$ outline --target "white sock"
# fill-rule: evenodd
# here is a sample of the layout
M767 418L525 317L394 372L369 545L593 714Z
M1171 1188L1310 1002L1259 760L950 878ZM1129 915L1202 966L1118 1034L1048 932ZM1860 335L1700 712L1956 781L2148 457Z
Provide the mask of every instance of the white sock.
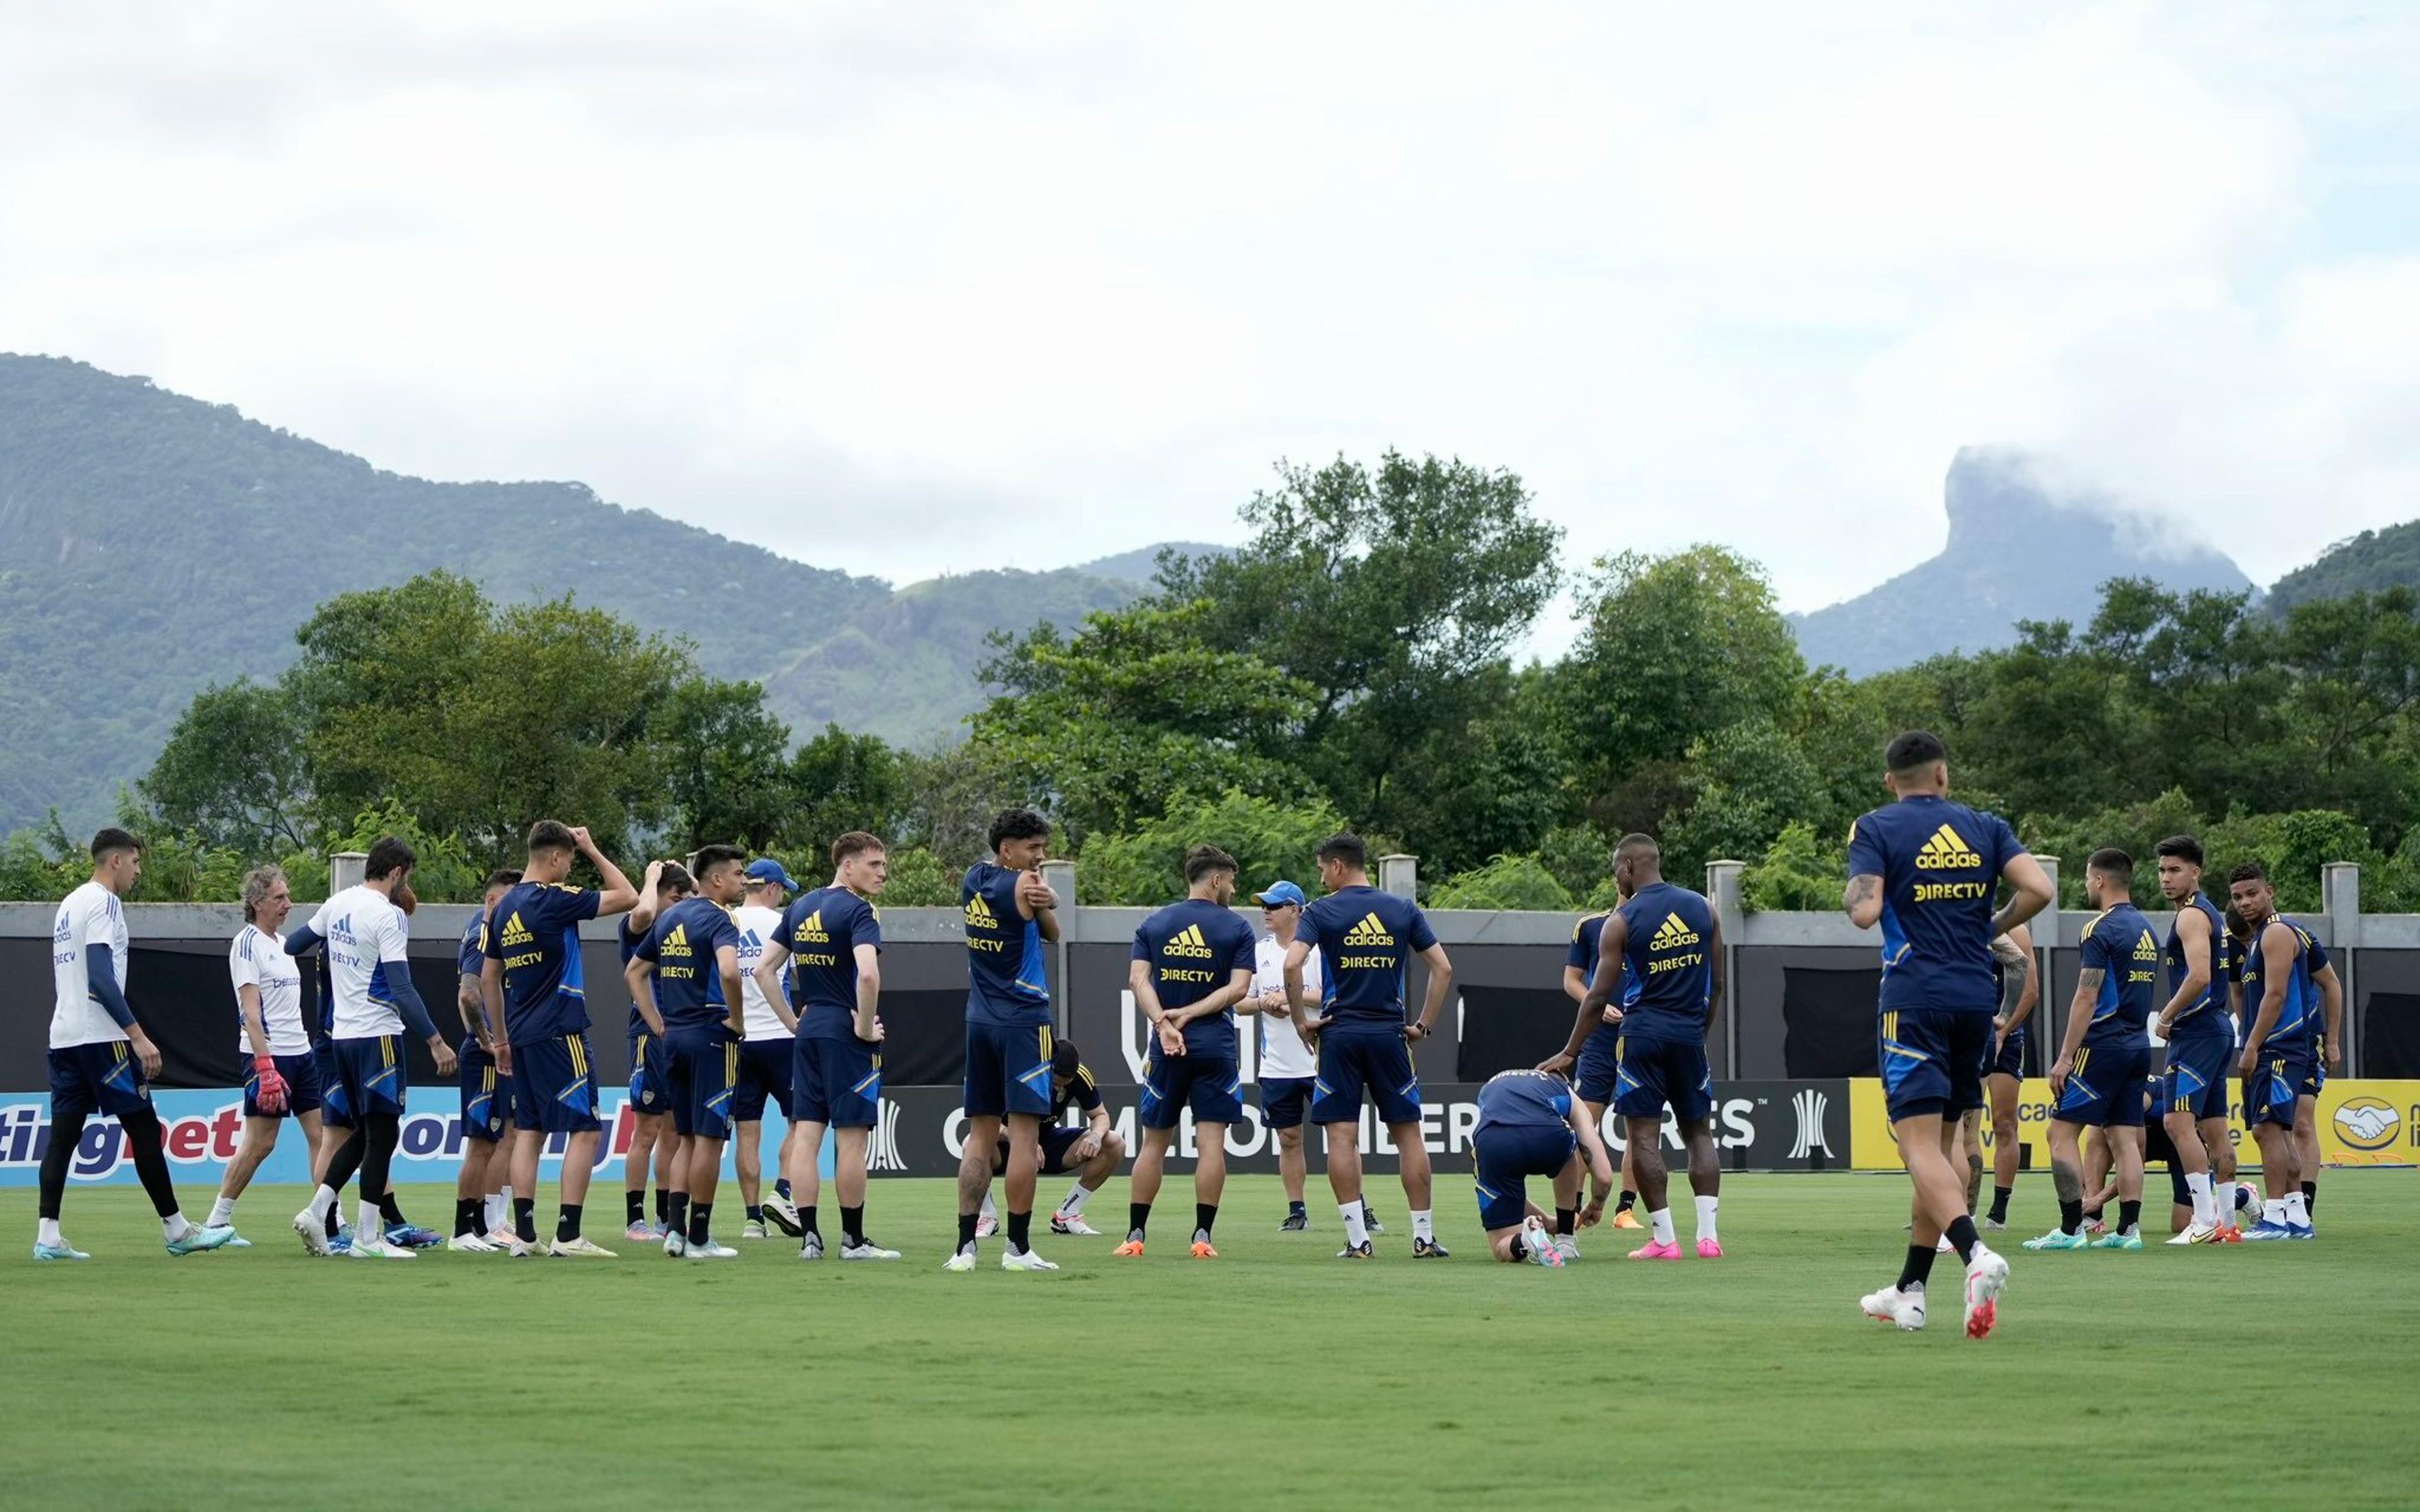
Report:
M509 1219L509 1202L503 1195L488 1196L483 1202L483 1227L486 1232L494 1232L504 1227Z
M359 1236L366 1236L382 1241L384 1225L378 1204L372 1199L362 1197L358 1203L358 1216L355 1232Z
M219 1227L231 1225L236 1207L236 1199L222 1196L215 1200L207 1221L207 1227Z
M1697 1218L1697 1235L1700 1242L1717 1239L1716 1219L1718 1196L1695 1196Z
M2192 1196L2194 1222L2198 1225L2211 1225L2216 1222L2217 1209L2211 1177L2208 1172L2187 1174L2185 1180Z
M328 1214L336 1205L337 1195L334 1188L322 1183L317 1189L306 1210L313 1219L323 1225Z
M1415 1239L1434 1242L1433 1210L1414 1210L1410 1214Z
M160 1218L164 1239L172 1242L181 1239L192 1227L180 1211Z
M2297 1191L2285 1197L2284 1204L2287 1220L2289 1224L2299 1227L2309 1227L2309 1218L2303 1194Z
M1078 1183L1071 1187L1069 1194L1061 1206L1058 1211L1068 1216L1079 1215L1093 1193Z
M2285 1221L2286 1204L2282 1199L2264 1199L2262 1211L2263 1214L2262 1221L2282 1226Z
M1651 1212L1650 1216L1653 1242L1659 1244L1677 1244L1670 1211L1668 1207Z
M999 1214L992 1195L987 1190L983 1198L980 1210L980 1216L997 1221Z
M38 1222L38 1243L56 1247L65 1245L58 1220L51 1218L39 1218Z
M1363 1216L1363 1205L1357 1200L1350 1203L1339 1204L1339 1211L1349 1246L1357 1247L1368 1242L1368 1234Z

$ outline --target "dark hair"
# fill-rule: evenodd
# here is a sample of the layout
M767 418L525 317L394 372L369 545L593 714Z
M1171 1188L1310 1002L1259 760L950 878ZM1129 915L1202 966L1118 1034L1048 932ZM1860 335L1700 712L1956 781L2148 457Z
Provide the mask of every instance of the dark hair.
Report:
M483 887L483 891L518 885L521 881L522 872L517 869L500 868L489 872Z
M2205 865L2205 855L2198 841L2193 836L2178 835L2159 841L2155 848L2155 855L2160 857L2173 857L2181 859L2197 868Z
M144 842L131 831L115 825L100 829L90 842L90 852L96 861L103 860L113 853L130 851L139 854L145 850Z
M843 834L834 841L830 848L831 864L837 868L859 855L886 851L887 847L878 837L861 830L852 830Z
M406 842L396 837L389 836L380 839L372 845L367 855L365 873L366 880L378 880L400 872L408 872L418 864L416 855Z
M1885 756L1886 769L1893 774L1906 773L1947 759L1947 747L1939 737L1927 731L1913 730L1902 733L1890 741L1885 749Z
M657 886L659 892L670 891L686 894L696 891L695 879L688 870L679 863L667 861L659 870Z
M1614 854L1617 863L1625 855L1645 852L1652 857L1660 861L1661 856L1660 843L1652 837L1639 831L1623 836L1617 845Z
M1050 832L1049 822L1036 810L1027 808L1012 808L1001 811L993 818L987 831L987 842L996 855L1004 841L1047 838Z
M1367 846L1360 837L1351 831L1339 831L1322 841L1315 851L1315 858L1321 862L1335 861L1354 870L1367 871Z
M2229 873L2230 886L2237 883L2258 881L2264 882L2268 880L2265 869L2257 860L2248 860L2236 865Z
M1204 844L1192 848L1184 857L1184 872L1188 886L1197 884L1206 877L1221 872L1233 873L1240 870L1233 856L1215 846Z
M2122 849L2110 847L2097 850L2091 853L2087 859L2087 868L2112 877L2122 883L2131 883L2134 868L2133 857Z
M542 850L575 850L576 843L570 828L557 820L540 820L532 826L528 834L527 848L533 854Z
M695 874L701 878L707 872L729 864L744 864L748 854L741 848L725 844L709 844L700 848L691 859Z
M1060 1040L1054 1044L1051 1066L1052 1073L1057 1076L1073 1078L1082 1063L1078 1047L1066 1040Z

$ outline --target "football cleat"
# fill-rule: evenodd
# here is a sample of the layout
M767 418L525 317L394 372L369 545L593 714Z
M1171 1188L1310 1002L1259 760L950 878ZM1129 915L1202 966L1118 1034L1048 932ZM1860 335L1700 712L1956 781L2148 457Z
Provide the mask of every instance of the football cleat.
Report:
M954 1252L945 1262L942 1268L945 1272L957 1273L970 1273L976 1268L977 1251L970 1245Z
M1978 1245L1966 1269L1964 1280L1964 1332L1967 1338L1978 1339L1987 1337L1996 1325L1996 1298L2006 1285L2009 1273L2006 1259L1985 1247Z
M704 1242L690 1242L684 1251L684 1258L698 1260L726 1259L737 1257L739 1251L710 1240Z
M2165 1244L2172 1247L2215 1242L2220 1232L2218 1226L2195 1221L2167 1241Z
M1205 1239L1193 1242L1189 1249L1190 1257L1197 1259L1207 1259L1218 1257L1218 1253L1211 1242Z
M1112 1252L1113 1257L1140 1257L1143 1256L1145 1249L1143 1241L1140 1239L1130 1238L1118 1245Z
M481 1236L475 1234L453 1235L446 1242L445 1247L450 1251L459 1253L490 1254L498 1253L498 1247Z
M416 1250L440 1247L445 1243L445 1237L433 1230L403 1223L386 1226L382 1237L386 1243Z
M1635 1260L1679 1260L1683 1256L1677 1242L1668 1243L1652 1240L1647 1244L1629 1253L1628 1257Z
M325 1257L332 1253L331 1240L325 1233L323 1219L306 1210L296 1215L292 1227L302 1241L307 1252L315 1256Z
M1414 1258L1450 1258L1450 1252L1445 1246L1433 1239L1423 1239L1415 1237L1412 1253Z
M775 1193L767 1198L762 1207L764 1213L776 1228L788 1237L802 1238L803 1234L799 1214L793 1201Z
M1540 1219L1533 1215L1526 1220L1519 1237L1520 1242L1533 1263L1551 1268L1562 1268L1565 1260L1559 1240L1547 1232Z
M1356 1245L1350 1244L1339 1251L1336 1258L1367 1261L1375 1258L1373 1245L1366 1239L1362 1243Z
M765 1240L770 1237L766 1225L761 1221L749 1221L743 1225L741 1235L742 1240Z
M166 1251L172 1257L223 1248L237 1236L231 1226L198 1226L189 1224L185 1231L178 1239L163 1241Z
M659 1243L666 1235L664 1230L649 1221L644 1219L627 1226L625 1233L626 1241L633 1243L649 1244Z
M1060 1269L1056 1264L1041 1257L1037 1253L1029 1249L1022 1251L1004 1251L1001 1261L1001 1269L1009 1271L1040 1272L1051 1272Z
M676 1229L667 1232L661 1247L666 1257L678 1258L685 1257L688 1246L688 1241L685 1233Z
M979 1217L975 1229L975 1234L978 1239L994 1237L998 1234L1000 1227L997 1217L988 1215Z
M2130 1252L2142 1250L2144 1246L2138 1233L2111 1231L2093 1241L2089 1247L2098 1250L2126 1251Z
M1937 1242L1935 1247L1936 1253L1954 1253L1955 1246L1944 1234Z
M1925 1293L1921 1288L1912 1291L1902 1291L1895 1285L1863 1297L1860 1305L1864 1315L1875 1321L1893 1325L1902 1331L1919 1331L1925 1326Z
M413 1260L417 1258L417 1253L410 1248L389 1243L379 1238L365 1238L357 1235L344 1253L353 1259L377 1259Z
M247 1249L253 1247L251 1242L243 1238L240 1234L231 1237L224 1247L231 1249Z
M557 1239L549 1245L548 1252L551 1257L615 1257L614 1252L605 1249L579 1235L569 1240Z
M354 1242L352 1235L349 1231L328 1238L329 1256L333 1257L349 1257Z
M2210 1242L2224 1244L2232 1244L2243 1242L2243 1231L2239 1225L2229 1224L2216 1230Z
M89 1260L91 1257L88 1253L77 1250L62 1239L58 1244L35 1243L32 1250L32 1258L39 1262L61 1261L81 1261Z
M2087 1215L2084 1222L2082 1231L2090 1236L2098 1236L2107 1231L2107 1225L2102 1217L2095 1215Z
M549 1252L546 1243L538 1240L522 1240L517 1232L508 1232L500 1247L508 1256L514 1257L545 1257Z
M2298 1225L2289 1223L2288 1227L2289 1238L2300 1241L2315 1240L2315 1228L2308 1225Z
M1560 1258L1560 1262L1567 1262L1580 1257L1580 1252L1574 1237L1570 1235L1551 1235L1553 1245Z
M2293 1230L2289 1226L2264 1219L2243 1234L2243 1242L2281 1241L2288 1240L2294 1237Z
M1094 1228L1079 1214L1071 1215L1054 1211L1049 1220L1050 1231L1058 1235L1097 1237L1100 1231Z
M1645 1227L1630 1209L1618 1210L1611 1222L1613 1227L1622 1229L1639 1229Z
M819 1233L810 1232L803 1235L799 1257L802 1261L820 1261L825 1256L825 1248Z
M2024 1241L2021 1247L2030 1253L2082 1250L2091 1247L2091 1242L2083 1231L2070 1234L2058 1229L2055 1229L2043 1235Z
M1305 1232L1309 1227L1307 1213L1295 1212L1288 1215L1279 1226L1280 1232Z
M518 1240L517 1232L509 1227L498 1227L489 1231L485 1238L499 1250L509 1252L512 1246Z
M844 1243L839 1252L839 1258L844 1261L894 1261L901 1258L900 1252L885 1248L861 1236L860 1242L855 1243Z
M1363 1207L1362 1215L1366 1231L1372 1234L1383 1234L1387 1231L1383 1224L1379 1222L1373 1211L1365 1201Z
M1995 1232L2002 1232L2007 1230L2007 1224L2000 1220L1985 1217L1978 1226L1983 1231Z
M1699 1239L1697 1242L1696 1251L1698 1257L1704 1259L1714 1259L1723 1257L1724 1253L1717 1240L1711 1237Z

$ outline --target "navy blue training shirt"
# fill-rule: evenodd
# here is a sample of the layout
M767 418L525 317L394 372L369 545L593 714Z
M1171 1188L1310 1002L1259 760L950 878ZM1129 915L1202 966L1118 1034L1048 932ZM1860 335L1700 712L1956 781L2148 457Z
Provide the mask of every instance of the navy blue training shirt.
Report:
M1882 879L1883 977L1878 1011L1937 1010L1993 1013L1997 1009L1991 947L1994 898L2004 867L2024 850L2005 820L1935 795L1905 798L1862 816L1853 826L1848 846L1848 876L1875 875Z
M728 910L711 899L696 895L673 905L658 919L635 955L654 964L653 991L668 1032L726 1025L730 1008L724 999L718 952L721 947L738 948L738 930Z
M1402 1028L1405 1023L1404 984L1409 958L1436 944L1436 938L1417 903L1364 885L1350 886L1309 903L1303 910L1296 938L1322 953L1325 1010L1334 1028Z
M2188 911L2200 913L2208 923L2211 936L2204 964L2209 980L2199 998L2178 1012L2171 1024L2170 1040L2232 1039L2233 1027L2229 1020L2227 985L2232 976L2231 941L2219 909L2198 891L2179 908L2179 919ZM2189 975L2189 963L2174 922L2164 949L2167 994L2172 997Z
M1712 986L1712 909L1702 894L1660 881L1641 889L1620 908L1627 929L1623 962L1635 995L1624 999L1621 1030L1626 1036L1683 1043L1703 1043Z
M1592 987L1599 960L1603 924L1608 914L1595 913L1584 917L1575 925L1565 961L1568 966L1580 972L1584 987Z
M507 1036L514 1044L579 1033L588 1026L578 929L580 922L598 916L599 893L569 885L523 882L504 893L494 909L487 947L487 957L501 961Z
M1134 936L1129 959L1150 963L1152 988L1165 1009L1187 1008L1229 985L1236 970L1249 975L1255 970L1257 941L1253 930L1227 907L1208 901L1189 899L1163 907L1146 918ZM1218 1014L1188 1020L1181 1028L1189 1056L1233 1058L1239 1054L1233 1005Z
M1046 951L1037 921L1020 916L1015 900L1019 880L1027 874L985 861L970 867L963 879L961 892L965 939L969 953L970 987L967 1014L969 1022L1017 1026L1044 1026L1052 1022Z
M2108 908L2085 927L2080 952L2080 967L2103 971L2083 1044L2086 1048L2149 1048L2148 1020L2155 1011L2161 953L2158 940L2146 917L2128 901Z
M1574 1096L1572 1085L1559 1077L1530 1070L1517 1069L1498 1072L1481 1088L1476 1102L1478 1118L1475 1128L1567 1125Z
M793 901L784 911L776 940L791 953L789 996L799 1020L796 1037L804 1040L853 1039L859 973L855 951L859 945L881 946L879 913L869 901L842 886L813 890Z

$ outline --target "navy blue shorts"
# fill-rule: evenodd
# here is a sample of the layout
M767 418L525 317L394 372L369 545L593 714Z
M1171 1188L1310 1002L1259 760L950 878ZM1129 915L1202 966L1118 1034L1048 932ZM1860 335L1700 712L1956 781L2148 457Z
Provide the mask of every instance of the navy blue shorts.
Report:
M632 1070L628 1091L631 1107L639 1117L659 1117L670 1112L670 1072L663 1037L643 1030L629 1037L629 1060Z
M1073 1128L1061 1124L1045 1124L1039 1132L1039 1174L1047 1175L1066 1174L1078 1168L1068 1158L1073 1147L1089 1133L1089 1124ZM1005 1172L1010 1149L1009 1138L1003 1133L997 1141L994 1168L996 1174Z
M2072 1067L2050 1116L2053 1120L2082 1126L2142 1128L2145 1119L2144 1086L2149 1079L2149 1049L2142 1045L2114 1045L2096 1047L2087 1045L2077 1050Z
M844 1038L799 1038L791 1045L791 1080L787 1108L792 1122L811 1122L837 1128L873 1128L878 1122L882 1062L879 1043L851 1037Z
M1053 1048L1053 1031L1048 1024L1012 1026L971 1020L967 1024L963 1110L968 1117L999 1117L1014 1113L1047 1119L1052 1110L1050 1061Z
M2196 1119L2226 1117L2227 1083L2237 1053L2230 1038L2205 1036L2170 1040L2165 1067L2160 1077L2158 1112L2162 1119L2169 1113L2187 1112Z
M741 1044L723 1025L703 1026L669 1028L667 1036L671 1111L675 1132L682 1136L720 1141L729 1138Z
M1304 1124L1308 1103L1312 1096L1315 1081L1312 1077L1263 1078L1259 1085L1259 1100L1264 1126L1272 1130L1298 1128Z
M150 1106L147 1083L129 1041L116 1041L52 1049L48 1052L51 1106L54 1117L98 1114L117 1118Z
M1888 1011L1880 1014L1878 1057L1890 1121L1931 1114L1952 1119L1983 1105L1981 1076L1983 1055L1993 1032L1993 1014L1987 1011L1931 1009Z
M473 1036L466 1036L458 1046L458 1069L462 1127L465 1137L491 1144L501 1141L511 1120L511 1098L508 1080L499 1076L494 1058Z
M2243 1109L2246 1125L2271 1123L2289 1131L2296 1127L2296 1101L2310 1077L2310 1055L2305 1047L2298 1046L2284 1050L2264 1049L2253 1073L2243 1081Z
M796 1040L786 1035L778 1041L744 1040L739 1044L737 1085L732 1105L734 1122L761 1122L768 1103L786 1113L792 1102L793 1072Z
M323 1039L316 1041L312 1055L318 1069L322 1099L321 1119L323 1126L343 1129L354 1128L352 1105L338 1076L337 1061L330 1041Z
M243 1092L243 1116L248 1119L295 1117L320 1109L324 1099L318 1057L310 1051L295 1055L271 1055L272 1063L287 1088L287 1100L283 1111L274 1115L266 1111L257 1103L258 1075L248 1060Z
M330 1050L337 1075L334 1085L342 1088L348 1105L356 1117L373 1112L400 1117L406 1108L406 1074L397 1035L331 1040Z
M1625 1033L1619 1044L1615 1108L1624 1118L1660 1116L1668 1109L1676 1121L1683 1125L1706 1121L1712 1111L1711 1079L1703 1045L1652 1039Z
M2317 1098L2323 1089L2326 1080L2324 1047L2324 1036L2314 1039L2308 1060L2307 1068L2297 1095Z
M1619 1077L1620 1026L1608 1026L1593 1027L1585 1041L1575 1067L1575 1088L1580 1101L1603 1107L1613 1103Z
M2019 1080L2024 1078L2024 1062L2028 1034L2028 1026L2020 1025L2001 1038L1995 1054L1989 1053L1989 1042L1987 1039L1988 1064L1985 1069L1985 1075L2001 1075Z
M1380 1122L1390 1127L1419 1122L1421 1111L1419 1088L1408 1044L1395 1027L1384 1026L1372 1029L1339 1030L1332 1026L1319 1037L1318 1068L1310 1119L1319 1124L1357 1123L1366 1096L1376 1106Z
M513 1119L516 1129L551 1133L593 1133L602 1128L597 1113L597 1094L592 1076L586 1036L580 1033L510 1043L513 1065Z
M1183 1112L1189 1106L1197 1123L1233 1124L1243 1119L1238 1061L1233 1057L1216 1057L1198 1055L1168 1056L1155 1042L1145 1066L1145 1079L1139 1095L1138 1122L1144 1129L1171 1130L1178 1127Z
M1482 1227L1492 1232L1522 1225L1527 1211L1526 1179L1532 1176L1551 1177L1560 1172L1573 1157L1577 1139L1567 1124L1544 1125L1481 1124L1472 1135L1476 1192Z

